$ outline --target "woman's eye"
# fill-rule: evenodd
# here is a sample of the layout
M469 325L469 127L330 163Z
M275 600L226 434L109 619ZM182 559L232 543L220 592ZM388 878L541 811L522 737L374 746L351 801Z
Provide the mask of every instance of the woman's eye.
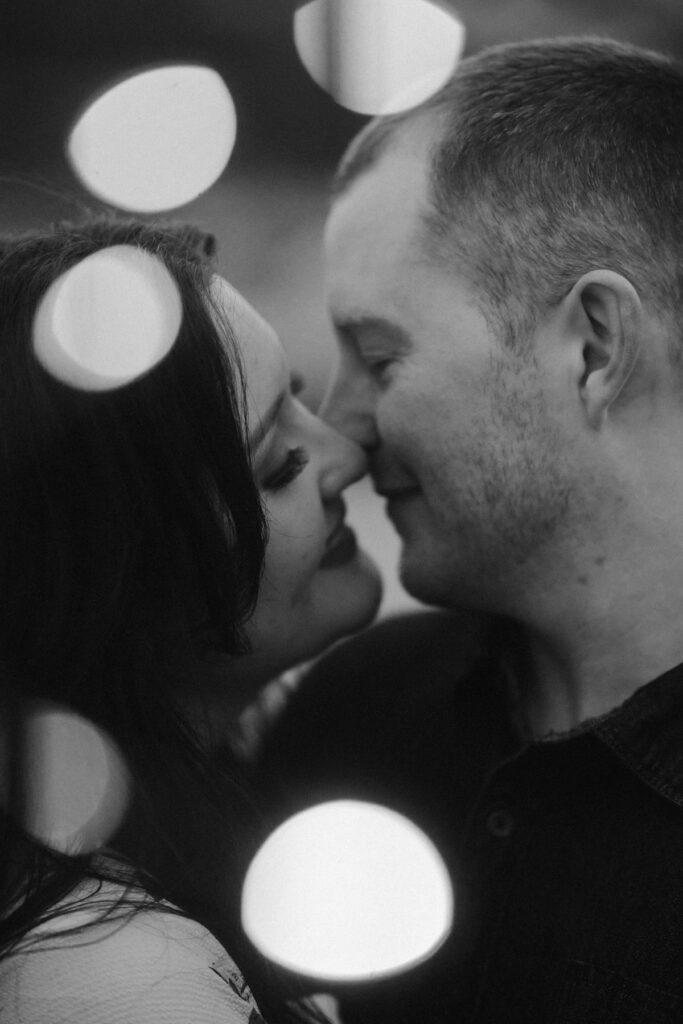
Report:
M264 480L263 487L264 491L276 491L285 487L295 479L309 462L309 455L303 447L297 447L289 450L283 463Z

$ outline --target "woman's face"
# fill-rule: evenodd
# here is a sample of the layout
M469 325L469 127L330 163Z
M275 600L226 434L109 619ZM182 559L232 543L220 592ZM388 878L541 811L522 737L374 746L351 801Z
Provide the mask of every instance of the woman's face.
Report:
M246 381L248 422L255 477L265 505L269 527L264 571L256 609L246 628L254 652L247 660L267 678L320 652L333 641L367 624L376 612L382 592L378 571L366 554L357 549L355 537L344 522L345 512L342 491L366 473L366 461L362 450L327 426L296 399L286 358L275 332L223 278L215 277L212 286L215 301L232 326L240 349Z

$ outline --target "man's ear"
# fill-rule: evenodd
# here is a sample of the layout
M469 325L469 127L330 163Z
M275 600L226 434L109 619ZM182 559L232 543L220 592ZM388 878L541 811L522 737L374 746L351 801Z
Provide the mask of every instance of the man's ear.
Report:
M581 349L578 359L580 374L578 382L580 398L590 425L598 430L613 401L618 397L631 375L639 359L643 323L643 312L638 293L628 280L616 272L605 270L595 270L584 275L575 284L563 302L571 334Z

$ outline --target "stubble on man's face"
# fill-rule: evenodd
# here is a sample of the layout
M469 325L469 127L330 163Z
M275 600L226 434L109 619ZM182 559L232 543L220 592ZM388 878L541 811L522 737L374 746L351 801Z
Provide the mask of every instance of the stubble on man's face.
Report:
M500 610L511 600L506 590L507 577L528 564L541 545L548 544L564 515L570 493L559 431L543 381L532 358L525 361L505 350L503 341L495 336L481 310L480 297L459 270L429 255L424 244L424 214L429 205L427 147L423 143L388 151L373 168L365 172L335 206L327 232L329 294L335 317L342 325L346 317L380 318L399 326L411 338L411 347L378 376L370 364L377 338L366 349L363 337L353 339L358 374L369 373L375 392L373 414L380 443L374 459L388 477L399 477L415 483L414 492L389 503L388 511L402 540L401 577L410 593L428 603L450 606L464 603Z
M501 612L512 611L517 583L534 570L534 561L552 546L566 519L572 496L572 469L564 453L561 433L534 367L520 367L503 354L492 358L488 376L481 378L476 394L462 395L454 384L450 401L439 401L439 391L447 392L448 378L457 375L457 357L450 366L442 365L438 387L409 397L407 388L396 396L396 410L403 406L404 416L392 419L379 408L380 432L389 457L396 457L416 475L421 493L410 508L396 515L395 523L402 538L401 577L406 590L425 603L447 606L466 604Z

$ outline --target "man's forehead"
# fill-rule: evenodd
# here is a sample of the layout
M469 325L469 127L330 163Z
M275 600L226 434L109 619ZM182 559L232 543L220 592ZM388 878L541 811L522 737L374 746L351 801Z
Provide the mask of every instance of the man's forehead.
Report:
M365 309L364 292L375 301L380 293L394 291L400 278L424 258L421 242L424 229L423 216L427 209L429 171L426 153L402 146L384 153L377 164L362 173L334 203L326 227L325 236L326 266L329 302L333 313L336 307L347 309L350 303L356 305L352 315L360 316L373 311L371 302Z
M419 148L404 144L397 146L392 146L379 158L377 162L361 172L335 201L328 219L327 235L337 227L337 222L372 227L379 226L402 229L411 213L416 213L426 205L428 192L429 162L427 153ZM399 210L404 212L400 219L396 215Z

